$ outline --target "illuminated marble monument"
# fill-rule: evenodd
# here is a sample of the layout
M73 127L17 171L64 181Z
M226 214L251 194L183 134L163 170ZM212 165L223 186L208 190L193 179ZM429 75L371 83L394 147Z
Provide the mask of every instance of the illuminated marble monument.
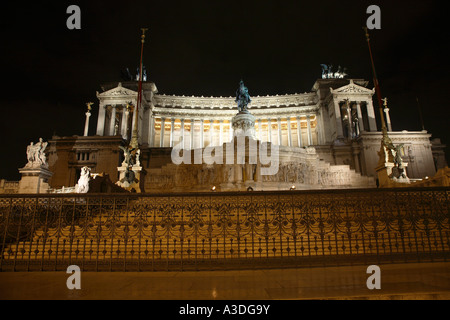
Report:
M280 146L269 141L264 142L258 139L255 129L255 116L246 108L251 101L247 89L241 81L235 100L239 112L232 117L230 123L234 133L229 141L211 148L211 144L205 147L200 146L185 150L183 142L175 144L171 154L172 162L165 165L160 168L148 168L148 177L145 184L145 190L152 193L167 192L208 191L212 189L216 191L276 190L303 189L318 189L344 187L349 188L360 188L375 187L375 180L370 177L364 177L350 169L347 165L336 166L319 159L314 147L310 146L303 148L288 146Z
M295 183L299 189L333 188L338 186L349 187L376 187L378 156L382 134L377 127L372 99L375 90L367 88L368 82L360 79L325 78L316 80L310 92L281 95L253 96L244 107L248 113L236 113L240 97L206 97L160 94L154 83L144 81L142 101L138 116L135 116L138 86L137 81L107 83L102 86L102 92L97 92L98 108L96 135L67 137L53 137L49 142L48 155L50 171L54 173L49 184L54 188L75 185L84 166L88 166L93 172L108 174L113 183L124 179L125 171L118 173L124 158L118 147L128 145L132 135L131 129L137 125L141 168L147 172L141 183L146 192L210 190L211 186L227 186L233 190L242 190L247 185L238 183L233 179L241 179L239 170L220 165L213 167L207 163L174 165L171 156L174 147L178 147L193 155L195 150L221 146L225 151L239 133L245 133L261 145L277 146L280 152L280 169L276 176L253 178L256 187L263 190L288 189ZM390 138L394 146L403 145L402 161L407 164L407 177L412 181L434 176L436 170L445 166L444 146L425 131L392 131L392 124L387 120ZM301 178L304 171L308 177Z

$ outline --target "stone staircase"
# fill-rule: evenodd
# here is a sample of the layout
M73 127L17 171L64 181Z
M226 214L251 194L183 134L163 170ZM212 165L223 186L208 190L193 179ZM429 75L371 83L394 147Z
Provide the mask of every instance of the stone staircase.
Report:
M244 173L248 164L242 165L237 164L227 165L225 160L223 164L208 165L204 163L200 164L178 164L168 163L159 168L147 169L147 174L145 182L145 191L153 193L178 192L189 192L210 191L212 186L216 186L218 191L245 191L250 186L256 191L290 190L293 185L298 190L340 189L369 188L376 188L376 182L373 177L363 176L348 165L333 165L322 159L313 151L304 151L307 149L292 147L281 147L280 152L278 173L272 176L265 176L259 175L260 164L255 165L255 179L246 181Z

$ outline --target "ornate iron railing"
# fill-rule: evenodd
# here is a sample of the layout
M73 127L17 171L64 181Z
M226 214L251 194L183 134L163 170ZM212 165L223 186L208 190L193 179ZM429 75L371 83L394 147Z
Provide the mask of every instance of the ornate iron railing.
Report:
M331 190L315 191L215 193L150 195L140 194L99 194L77 195L57 194L35 195L0 195L0 271L47 271L64 270L70 265L79 265L83 270L104 271L189 270L330 265L339 265L419 261L447 261L450 253L449 188Z

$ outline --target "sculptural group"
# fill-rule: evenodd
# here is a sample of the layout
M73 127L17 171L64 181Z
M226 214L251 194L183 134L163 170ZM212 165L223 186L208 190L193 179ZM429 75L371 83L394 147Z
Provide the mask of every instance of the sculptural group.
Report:
M347 72L346 74L347 69L345 68L342 69L340 65L336 71L333 71L333 65L331 65L321 64L322 70L322 79L330 79L345 78L346 75L347 77Z
M27 152L26 150L28 163L27 162L26 167L32 167L32 168L41 166L48 167L47 161L46 160L46 156L44 152L48 144L48 142L44 142L42 138L39 138L39 143L38 141L35 145L32 141L27 147Z

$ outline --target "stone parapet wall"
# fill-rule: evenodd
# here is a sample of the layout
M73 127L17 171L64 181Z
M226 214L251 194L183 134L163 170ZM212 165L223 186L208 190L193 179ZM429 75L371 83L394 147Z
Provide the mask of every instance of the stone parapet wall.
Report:
M18 193L19 187L19 181L8 181L4 179L1 179L0 182L0 194L13 194Z
M403 189L373 189L267 192L187 193L152 195L127 194L123 195L84 195L0 196L0 271L53 271L66 270L69 265L75 264L87 271L128 271L224 269L237 268L268 268L276 266L322 266L403 262L441 261L450 258L450 218L448 208L450 188L407 188Z

